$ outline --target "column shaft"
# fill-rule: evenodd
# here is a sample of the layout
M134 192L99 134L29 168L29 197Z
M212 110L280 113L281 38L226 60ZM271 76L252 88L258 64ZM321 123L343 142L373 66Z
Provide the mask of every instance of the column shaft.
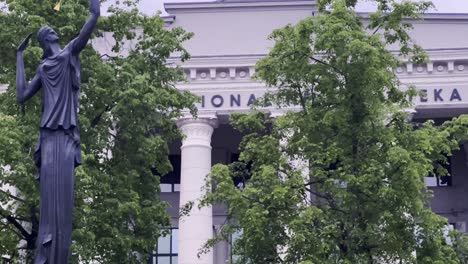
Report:
M185 136L181 149L181 177L180 200L180 207L190 202L195 202L189 215L179 219L179 264L213 264L213 257L212 250L208 253L200 255L197 259L197 254L205 242L213 236L213 232L212 207L206 207L199 209L197 200L204 195L202 189L205 184L205 177L210 172L211 166L211 138L215 124L214 120L206 119L199 119L197 120L183 120L178 123L179 127Z

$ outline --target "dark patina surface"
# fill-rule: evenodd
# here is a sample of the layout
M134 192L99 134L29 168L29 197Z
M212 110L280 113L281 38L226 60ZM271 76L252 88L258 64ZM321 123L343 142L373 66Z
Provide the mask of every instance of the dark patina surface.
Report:
M26 80L23 58L23 52L27 46L32 33L19 45L17 52L17 100L22 104L42 88L43 111L40 126L40 132L34 156L35 162L39 169L40 193L40 219L35 260L36 264L67 264L71 240L74 199L74 168L81 164L80 145L80 137L77 112L79 105L80 81L80 68L79 55L86 45L95 27L100 14L100 7L99 0L90 0L90 17L83 27L79 35L61 50L57 33L50 27L42 27L38 33L38 40L44 52L42 59L34 77L28 84Z

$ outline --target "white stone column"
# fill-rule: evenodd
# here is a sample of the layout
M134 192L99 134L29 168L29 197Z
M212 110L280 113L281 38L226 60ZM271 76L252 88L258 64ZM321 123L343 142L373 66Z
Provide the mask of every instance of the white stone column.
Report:
M199 210L197 200L203 196L202 189L205 183L205 177L210 172L211 166L211 137L214 129L217 125L217 120L213 118L201 118L197 119L186 119L178 122L178 127L186 137L182 140L181 155L181 168L180 207L190 202L195 202L189 215L179 219L179 247L178 264L213 264L213 255L212 251L201 255L197 259L197 254L199 250L207 240L213 237L213 230L212 207L205 207Z

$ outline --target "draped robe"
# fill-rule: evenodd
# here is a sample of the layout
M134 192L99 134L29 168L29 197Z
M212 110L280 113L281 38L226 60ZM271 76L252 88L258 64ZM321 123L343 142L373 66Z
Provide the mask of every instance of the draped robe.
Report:
M36 253L35 264L59 264L68 263L69 249L71 245L71 238L74 200L74 168L81 164L80 147L80 138L77 113L79 100L80 66L78 54L74 55L71 51L73 41L55 56L46 58L41 61L38 69L43 91L43 114L40 126L40 132L34 157L39 170L40 194L40 213L39 230Z

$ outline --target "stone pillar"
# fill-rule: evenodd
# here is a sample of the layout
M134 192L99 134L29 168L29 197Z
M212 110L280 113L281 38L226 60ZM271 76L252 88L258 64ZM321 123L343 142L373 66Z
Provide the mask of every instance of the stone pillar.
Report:
M186 119L178 122L178 127L186 137L182 140L181 155L181 175L180 198L179 206L181 207L190 202L195 202L189 215L179 219L179 247L178 264L213 264L213 255L212 251L201 255L199 259L196 257L199 250L207 240L213 237L213 216L211 207L205 207L199 210L197 201L203 194L202 189L205 183L205 177L210 172L211 166L211 138L213 131L217 124L217 119L200 118L196 120L192 119Z

